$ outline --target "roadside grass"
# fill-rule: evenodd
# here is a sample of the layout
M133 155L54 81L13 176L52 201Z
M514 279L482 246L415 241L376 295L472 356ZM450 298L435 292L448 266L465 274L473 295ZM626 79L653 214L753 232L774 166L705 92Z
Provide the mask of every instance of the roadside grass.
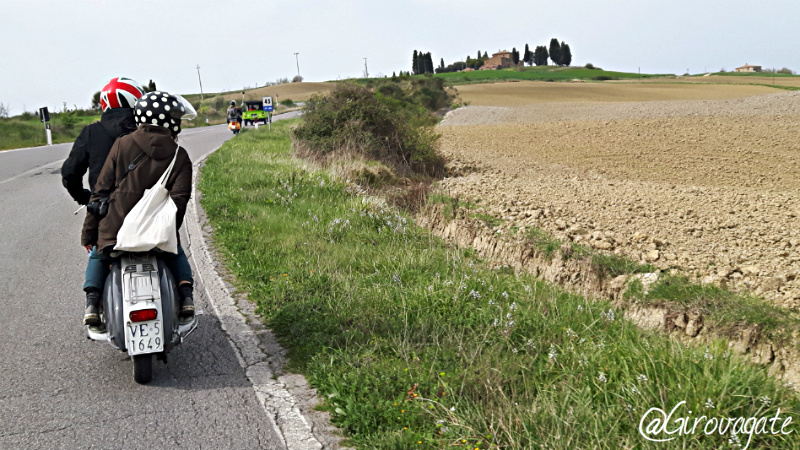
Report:
M685 400L675 414L683 417L773 417L779 408L783 417L800 413L797 397L766 375L766 370L745 363L716 341L706 349L693 348L641 330L617 316L609 304L571 295L528 276L515 276L511 271L490 269L466 250L451 248L378 200L351 195L352 188L291 156L289 130L294 121L281 121L271 130L252 131L228 142L208 159L201 177L202 204L214 229L214 240L240 291L245 291L289 352L290 368L304 374L324 400L323 406L346 434L349 445L365 449L429 449L449 447L488 449L668 448L639 436L640 417L654 406L668 411ZM674 439L681 447L707 449L724 447L731 437L729 428L722 432L651 436ZM754 435L749 448L798 448L795 435ZM743 445L751 435L738 435ZM681 424L672 420L669 431Z
M0 118L0 151L11 149L47 145L45 126L32 114L30 118L24 118L19 116L12 118ZM52 140L54 144L71 142L75 140L84 126L98 120L101 116L81 116L70 114L68 119L60 114L51 114L51 128Z
M800 316L794 311L772 305L765 300L756 296L732 291L712 284L704 285L693 282L684 276L676 275L663 276L657 283L652 285L646 294L642 293L634 297L637 301L647 304L668 305L672 309L681 309L701 312L707 325L711 326L721 335L736 339L743 329L749 328L757 330L759 340L767 339L778 344L786 344L800 326Z

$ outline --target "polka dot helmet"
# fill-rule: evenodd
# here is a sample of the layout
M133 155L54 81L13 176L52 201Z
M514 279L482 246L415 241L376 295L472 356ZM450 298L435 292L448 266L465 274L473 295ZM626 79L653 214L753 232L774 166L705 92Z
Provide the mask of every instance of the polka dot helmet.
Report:
M112 79L100 90L100 105L104 113L107 109L120 108L133 108L136 102L144 93L143 88L135 81L131 79L122 77L117 77Z
M190 103L178 94L172 94L162 91L154 91L145 94L137 101L134 110L134 114L135 120L138 125L148 125L159 126L167 128L175 134L180 133L181 127L181 119L185 119L190 120L196 116L196 112Z

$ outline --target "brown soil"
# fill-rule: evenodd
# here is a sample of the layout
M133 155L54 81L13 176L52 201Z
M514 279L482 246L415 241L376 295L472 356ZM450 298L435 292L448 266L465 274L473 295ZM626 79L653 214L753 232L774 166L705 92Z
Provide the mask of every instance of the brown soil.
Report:
M475 105L450 112L439 127L444 150L455 176L440 183L452 196L478 201L483 212L506 219L499 229L502 234L535 226L553 235L665 268L674 267L700 280L751 290L785 307L800 307L800 202L800 141L800 93L785 92L753 96L774 90L756 86L658 85L656 90L642 89L640 84L508 83L503 84L460 87L461 97ZM538 84L573 99L566 102L539 102L549 94L525 84ZM611 96L628 101L608 101ZM513 96L514 86L521 86Z

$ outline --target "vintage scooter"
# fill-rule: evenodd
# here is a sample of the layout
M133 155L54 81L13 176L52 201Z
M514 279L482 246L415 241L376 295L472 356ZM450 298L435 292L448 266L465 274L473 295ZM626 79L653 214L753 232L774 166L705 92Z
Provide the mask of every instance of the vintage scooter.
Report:
M229 119L228 124L228 129L232 131L234 135L238 134L240 132L241 128L241 122L237 119Z
M129 354L133 361L133 379L140 384L151 382L153 355L166 364L168 352L183 341L197 326L197 314L185 319L179 319L178 314L180 302L176 284L170 271L155 252L145 253L123 253L112 267L106 280L103 292L103 310L101 316L102 325L97 327L87 326L88 338L98 341L108 342L114 347Z

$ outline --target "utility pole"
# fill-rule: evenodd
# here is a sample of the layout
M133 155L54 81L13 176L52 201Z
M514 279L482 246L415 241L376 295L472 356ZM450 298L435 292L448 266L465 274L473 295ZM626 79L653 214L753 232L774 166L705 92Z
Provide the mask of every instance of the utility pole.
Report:
M367 65L367 57L363 58L365 62L365 78L369 78L369 75Z
M299 54L300 53L296 52L293 54L296 56L297 72L298 77L300 76L299 65L299 60L298 56Z
M198 65L195 67L197 68L199 84L200 84L201 96L201 100L203 100L204 99L203 95L202 82L200 76L200 66Z

